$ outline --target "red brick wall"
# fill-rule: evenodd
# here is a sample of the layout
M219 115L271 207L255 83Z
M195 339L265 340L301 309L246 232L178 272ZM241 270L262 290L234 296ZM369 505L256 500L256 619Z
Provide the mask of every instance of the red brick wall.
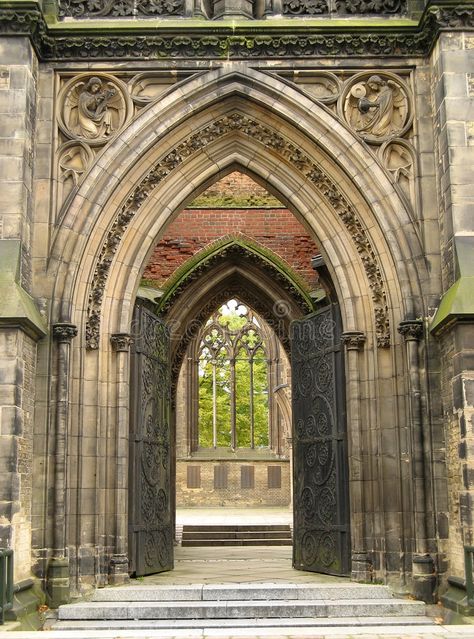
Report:
M183 262L208 245L227 235L241 234L252 239L275 253L292 267L311 287L316 284L316 276L311 267L311 258L318 253L317 246L303 227L287 209L189 209L183 211L167 229L165 235L158 244L144 272L144 277L156 281L158 286L163 284Z

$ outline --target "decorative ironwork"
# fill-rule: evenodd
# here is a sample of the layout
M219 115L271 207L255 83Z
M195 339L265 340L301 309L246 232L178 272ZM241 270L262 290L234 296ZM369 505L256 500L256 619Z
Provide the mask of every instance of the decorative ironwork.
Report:
M221 118L193 134L177 146L158 162L134 189L120 209L101 250L91 285L88 307L88 317L86 327L86 343L89 349L98 349L99 342L101 309L107 278L113 259L125 230L152 191L175 169L194 153L208 146L211 142L232 131L236 131L261 143L268 149L278 152L280 156L293 165L308 179L312 182L324 200L328 201L349 232L359 254L372 292L377 340L378 347L386 347L390 345L390 329L387 298L383 279L376 252L363 225L355 209L343 193L336 181L326 173L301 150L279 133L240 113L232 113Z
M173 568L171 501L171 475L169 459L171 453L170 406L169 332L164 322L141 305L135 307L133 344L131 364L132 370L132 415L130 469L130 540L132 569L138 576L169 570ZM128 336L118 335L117 346L128 346Z
M292 326L292 392L294 428L293 444L294 470L295 527L294 566L299 569L341 575L348 574L350 569L349 536L349 516L345 427L343 418L344 406L340 321L335 306L330 306L301 320L294 322Z

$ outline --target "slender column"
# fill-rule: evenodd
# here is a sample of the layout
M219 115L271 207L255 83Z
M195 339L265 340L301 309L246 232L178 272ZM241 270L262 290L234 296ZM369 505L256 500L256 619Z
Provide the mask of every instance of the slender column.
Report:
M352 549L351 558L351 578L355 581L370 581L372 577L372 568L370 558L366 546L365 514L364 501L364 472L362 455L363 447L363 438L360 411L360 393L359 352L363 349L366 339L364 333L357 331L349 331L342 334L342 342L345 347L346 356L347 382L348 393L347 400L350 425L348 429L350 502L351 506L351 545Z
M69 409L69 377L71 340L78 334L77 327L69 323L59 323L54 325L52 330L53 338L57 345L57 377L54 454L54 511L53 534L53 554L48 566L47 580L48 602L51 607L56 607L69 601L69 562L67 549L66 530L67 458L67 444Z
M114 492L115 502L114 506L115 524L115 548L109 564L109 584L122 584L129 580L128 539L128 457L129 435L129 369L130 347L132 339L130 335L125 333L118 333L111 336L110 340L116 356L117 404L116 415L117 413L116 431L115 488Z
M407 320L400 323L398 330L405 340L409 380L409 401L413 454L413 504L415 523L415 550L413 561L414 595L428 603L434 603L434 592L436 581L434 562L428 551L427 536L425 480L426 476L425 459L425 446L429 440L429 433L426 429L422 415L419 352L418 343L423 335L423 324L421 320Z

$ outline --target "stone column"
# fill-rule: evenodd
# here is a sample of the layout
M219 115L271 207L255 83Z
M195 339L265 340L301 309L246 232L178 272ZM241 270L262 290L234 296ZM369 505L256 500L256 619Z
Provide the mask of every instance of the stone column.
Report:
M71 342L78 332L76 326L69 323L58 323L53 326L53 338L57 345L57 375L54 456L54 514L53 537L53 554L48 564L47 583L48 602L51 607L56 607L69 601L69 562L67 550L66 529L66 512L67 470L66 466L69 406L69 384L70 352Z
M409 379L409 410L412 439L413 495L414 529L415 544L413 562L414 595L428 603L434 603L434 593L436 585L434 562L428 551L427 534L425 449L429 441L430 436L422 416L420 373L419 342L423 335L423 321L414 319L401 322L398 328L399 333L405 338L407 364Z
M346 386L348 390L347 402L348 412L348 435L349 481L351 512L351 577L352 581L365 582L372 580L372 565L366 546L364 501L363 444L362 427L360 415L360 387L359 354L365 344L366 338L363 332L357 331L349 331L342 334L342 342L345 348L346 366L347 375Z
M125 333L118 333L111 336L111 343L116 355L117 393L116 453L115 490L115 551L110 561L109 568L109 584L121 584L129 581L128 538L128 463L129 441L129 406L130 374L129 367L131 336Z

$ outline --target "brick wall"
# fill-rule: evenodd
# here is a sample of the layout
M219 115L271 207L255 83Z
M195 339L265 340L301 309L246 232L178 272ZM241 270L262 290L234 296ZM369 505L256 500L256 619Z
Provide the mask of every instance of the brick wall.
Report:
M305 230L288 209L263 209L185 209L168 228L165 235L156 247L144 273L146 279L155 280L158 286L162 285L178 267L196 253L220 238L230 234L241 234L257 242L275 253L286 262L312 287L316 286L317 278L311 267L311 258L319 252L317 246Z

